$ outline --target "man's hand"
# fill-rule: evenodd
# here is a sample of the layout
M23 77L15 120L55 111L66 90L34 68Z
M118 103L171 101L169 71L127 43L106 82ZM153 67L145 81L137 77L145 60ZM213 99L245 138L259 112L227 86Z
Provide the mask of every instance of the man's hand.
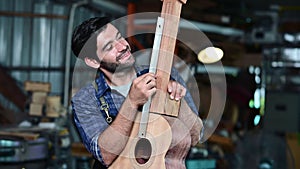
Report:
M182 85L175 81L171 81L173 80L169 81L168 86L168 91L170 95L170 97L173 101L174 98L177 102L178 101L183 97L185 96L186 92L186 88L182 86Z
M136 78L133 82L128 95L130 100L133 107L137 108L142 105L146 103L148 101L149 97L153 95L156 91L156 78L154 74L152 73L147 73L143 75Z

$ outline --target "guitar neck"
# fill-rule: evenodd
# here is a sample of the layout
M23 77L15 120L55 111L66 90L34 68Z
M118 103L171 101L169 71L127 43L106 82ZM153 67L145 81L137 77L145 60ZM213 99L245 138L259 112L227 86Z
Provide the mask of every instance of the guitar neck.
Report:
M186 2L186 0L164 0L162 8L161 16L164 20L164 24L163 33L161 41L159 56L157 66L156 76L157 76L157 90L156 94L152 97L152 103L150 108L150 112L155 112L160 114L164 114L174 116L178 116L179 102L169 99L167 92L167 86L170 78L170 74L172 66L174 54L175 47L177 36L182 4Z

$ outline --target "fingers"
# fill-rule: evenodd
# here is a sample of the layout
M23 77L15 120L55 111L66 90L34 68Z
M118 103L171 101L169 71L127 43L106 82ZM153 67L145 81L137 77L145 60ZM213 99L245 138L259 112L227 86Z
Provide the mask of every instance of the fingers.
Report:
M154 75L152 74L148 74L150 75L143 78L141 83L147 88L145 89L151 89L155 87L156 87L156 79Z
M138 106L142 105L148 101L149 97L153 95L156 91L156 78L154 74L152 73L147 73L141 76L140 76L133 81L131 88L129 92L129 97L130 99L133 103L134 104Z
M157 84L156 76L152 73L147 73L141 76L140 76L133 81L129 94L129 98L137 105L143 105L156 91L156 82ZM168 91L170 95L170 99L178 101L183 97L185 96L186 92L186 88L182 86L182 85L175 81L169 81L168 86Z
M152 79L156 79L155 74L151 73L148 73L144 74L140 76L135 80L137 84L138 83L139 83L143 81L146 82L148 82Z
M154 93L152 92L156 90L156 78L154 74L152 73L148 73L146 74L145 74L137 79L136 85L142 90L147 90L144 92L148 91L152 94Z
M181 85L175 81L170 81L168 84L168 91L170 94L170 99L173 99L171 100L176 99L174 100L178 101L183 97L184 97L186 93L186 89Z

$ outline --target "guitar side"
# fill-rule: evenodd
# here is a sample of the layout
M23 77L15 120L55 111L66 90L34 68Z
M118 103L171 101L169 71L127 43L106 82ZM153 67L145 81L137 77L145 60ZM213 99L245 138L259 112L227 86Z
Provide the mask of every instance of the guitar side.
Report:
M171 144L172 136L171 128L169 124L161 115L150 113L148 122L149 124L147 128L146 138L149 142L151 146L151 152L148 160L144 164L140 164L136 158L137 154L137 149L135 148L139 145L141 137L140 139L138 136L139 124L141 113L138 113L130 135L127 143L124 149L118 157L108 169L118 169L122 168L129 169L162 169L166 168L165 165L165 156Z

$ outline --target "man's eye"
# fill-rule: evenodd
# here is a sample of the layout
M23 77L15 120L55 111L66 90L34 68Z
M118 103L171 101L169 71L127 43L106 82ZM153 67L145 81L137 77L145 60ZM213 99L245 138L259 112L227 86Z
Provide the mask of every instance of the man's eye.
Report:
M112 45L110 45L106 47L106 50L111 50L112 49Z
M119 32L116 37L117 40L118 38L118 40L123 38L121 33Z

